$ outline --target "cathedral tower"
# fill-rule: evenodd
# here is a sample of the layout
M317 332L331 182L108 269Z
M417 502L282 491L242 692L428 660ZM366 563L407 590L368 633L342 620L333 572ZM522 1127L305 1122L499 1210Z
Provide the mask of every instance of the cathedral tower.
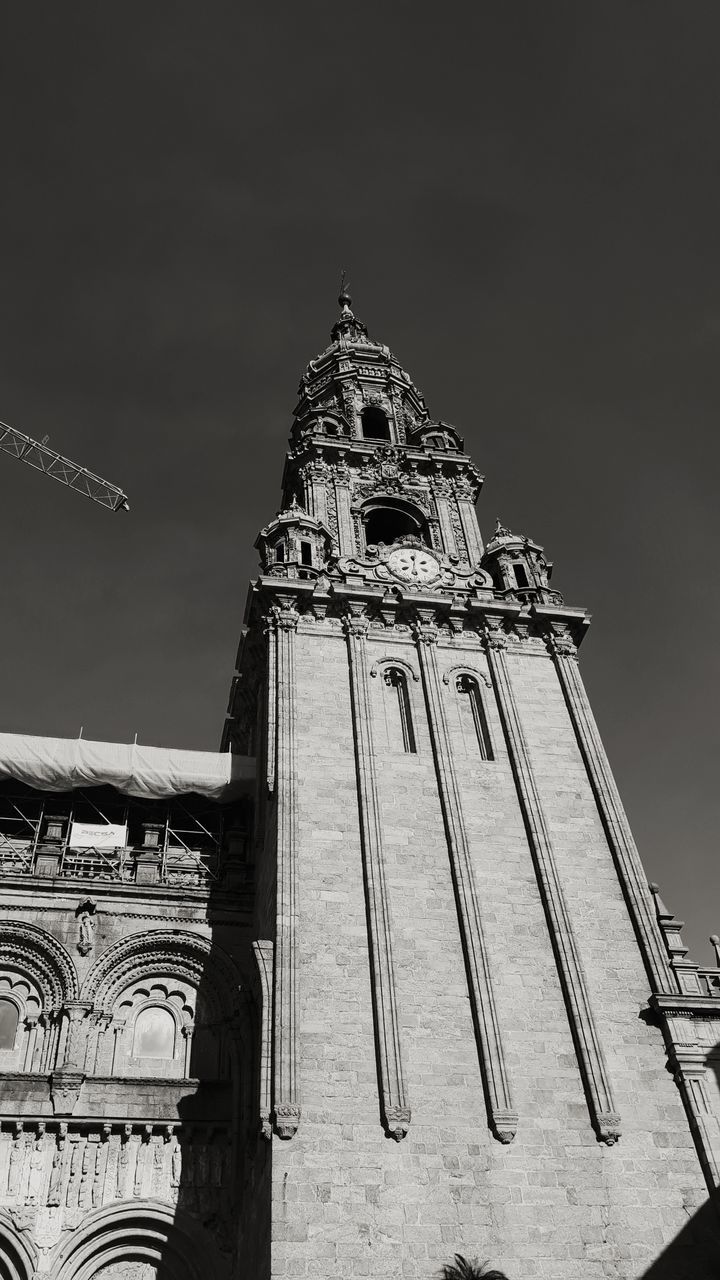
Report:
M717 1040L719 1005L710 972L686 965L649 891L582 683L577 654L590 618L550 586L551 568L539 545L499 525L484 547L474 509L482 481L455 427L429 416L422 395L387 347L371 339L343 291L330 345L302 376L285 468L281 511L258 535L261 573L252 586L224 744L244 753L254 741L258 761L255 930L264 979L259 1117L271 1148L270 1275L431 1277L456 1251L491 1258L515 1280L648 1276L718 1179L717 1100L707 1058ZM698 1245L691 1275L710 1277L714 1268Z

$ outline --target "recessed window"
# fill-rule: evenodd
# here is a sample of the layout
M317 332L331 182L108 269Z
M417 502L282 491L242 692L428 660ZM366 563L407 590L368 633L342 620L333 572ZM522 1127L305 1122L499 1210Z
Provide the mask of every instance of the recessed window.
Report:
M406 536L416 536L429 546L429 537L427 523L423 515L414 508L390 500L385 502L376 502L366 508L364 514L366 545L391 544Z
M170 1059L174 1058L175 1036L175 1022L171 1012L160 1007L150 1007L142 1010L136 1019L133 1046L133 1058L151 1058Z
M15 1046L19 1015L17 1006L11 1000L0 999L0 1049L12 1050Z
M494 758L489 730L482 698L477 680L472 675L462 674L457 677L456 687L460 700L460 713L464 733L466 727L470 732L465 738L476 741L481 760L490 760Z
M276 546L275 551L275 559L277 563L283 563L285 560L285 545L281 543Z
M312 566L312 548L310 542L306 541L301 541L300 545L301 557L301 564L304 566Z
M416 744L412 720L406 676L400 668L390 667L385 670L384 681L388 689L388 703L387 714L390 748L400 750L412 754L416 754Z
M387 415L379 406L371 405L363 409L361 417L363 437L367 439L382 440L390 440L390 429Z
M521 563L516 563L511 567L513 567L516 585L520 589L528 588L530 584L529 583L528 576L525 568Z

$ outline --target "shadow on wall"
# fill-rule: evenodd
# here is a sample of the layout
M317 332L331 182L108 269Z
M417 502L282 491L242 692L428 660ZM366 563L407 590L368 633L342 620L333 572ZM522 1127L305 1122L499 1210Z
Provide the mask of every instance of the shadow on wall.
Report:
M87 1043L68 1035L64 1063L51 1077L59 1099L59 1080L76 1080L76 1096L61 1122L15 1124L0 1200L0 1280L114 1280L226 1280L246 1273L261 1280L269 1274L269 1192L270 1146L260 1128L259 1095L261 1008L260 980L252 943L252 874L246 863L253 821L251 810L226 814L227 835L205 900L197 897L199 871L186 869L168 881L165 918L152 917L152 927L122 934L97 955L70 1007L77 1015L73 1027L91 1026L95 1038ZM142 855L157 887L160 853L148 847ZM193 902L201 906L207 928L201 932L184 908ZM92 949L94 929L78 943Z
M687 1224L644 1275L642 1280L717 1280L720 1275L720 1189L716 1189L705 1202L689 1219ZM707 1055L706 1064L715 1074L720 1090L720 1043Z

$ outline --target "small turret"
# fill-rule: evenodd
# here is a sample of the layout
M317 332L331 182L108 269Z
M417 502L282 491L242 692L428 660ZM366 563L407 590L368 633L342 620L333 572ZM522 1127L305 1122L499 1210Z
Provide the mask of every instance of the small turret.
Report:
M314 578L324 569L332 550L332 540L329 532L323 523L308 514L293 497L291 505L260 531L254 546L260 551L262 574L276 577L305 579Z
M498 518L495 530L485 549L482 565L491 575L495 589L522 598L533 598L555 603L563 599L558 593L550 590L549 585L553 565L546 560L542 547L530 541L528 537L511 532Z

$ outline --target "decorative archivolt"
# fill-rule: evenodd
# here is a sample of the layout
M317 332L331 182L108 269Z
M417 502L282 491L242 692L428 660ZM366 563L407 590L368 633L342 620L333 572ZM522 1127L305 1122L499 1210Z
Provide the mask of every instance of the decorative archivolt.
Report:
M201 1280L208 1275L224 1280L228 1272L226 1257L218 1251L211 1236L190 1216L177 1208L166 1207L154 1200L137 1199L133 1204L124 1203L105 1207L89 1214L62 1247L48 1276L48 1280L88 1280L114 1266L121 1267L129 1261L143 1261L150 1269L148 1274L171 1275L179 1280Z
M91 1004L100 1012L112 1014L118 1000L134 982L157 977L167 981L174 978L191 984L200 992L206 1018L227 1017L240 1013L244 1005L245 997L235 965L226 953L206 939L188 932L158 931L139 933L118 941L103 954L88 975L83 986L82 999Z
M466 675L477 681L482 681L488 690L492 688L492 684L490 678L487 674L469 666L464 664L456 664L450 668L444 673L442 678L445 685L449 685L451 678Z
M10 1215L5 1209L0 1209L0 1276L5 1280L30 1280L37 1272L37 1252L27 1233L17 1231Z
M0 940L0 973L15 973L25 976L42 994L46 1012L57 1009L68 1001L76 1000L78 996L78 980L74 964L66 950L52 935L33 925L20 921L11 920L4 923Z
M375 678L381 670L390 667L398 667L406 673L410 675L415 682L419 681L419 675L411 663L405 659L393 656L385 656L376 660L371 668L370 673L371 677Z

